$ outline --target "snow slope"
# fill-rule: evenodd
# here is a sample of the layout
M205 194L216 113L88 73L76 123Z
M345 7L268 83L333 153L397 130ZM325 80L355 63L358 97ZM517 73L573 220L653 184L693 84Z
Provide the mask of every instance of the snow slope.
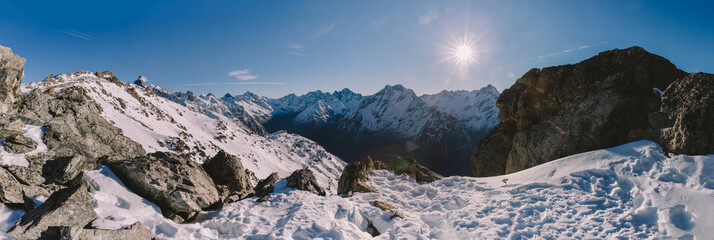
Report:
M124 135L141 144L147 152L171 151L188 156L198 162L203 162L206 158L214 156L221 149L240 157L244 166L255 173L257 178L261 179L276 171L281 177L286 177L295 170L308 167L314 172L319 183L330 192L335 192L337 181L345 163L310 140L297 135L278 132L265 136L253 134L251 130L223 114L207 115L201 112L196 112L185 106L156 95L151 88L146 88L133 84L112 82L88 72L80 72L71 74L61 74L51 79L40 82L33 82L23 86L24 92L37 88L43 91L50 89L57 91L72 86L85 88L89 97L103 108L102 116L122 130Z
M714 234L714 220L706 214L714 212L714 155L699 156L665 155L657 144L649 141L639 141L616 147L574 155L509 175L486 178L452 177L430 183L417 183L405 176L397 176L387 171L376 171L370 175L370 183L378 193L358 193L348 199L335 196L322 197L302 191L284 188L284 181L277 182L277 193L271 195L271 200L259 203L253 198L229 204L222 209L203 213L198 222L180 225L162 218L157 207L125 189L108 168L91 171L88 175L99 190L92 194L96 200L95 209L100 217L93 224L98 227L117 228L140 220L157 234L157 239L181 238L186 239L309 239L320 238L343 239L365 239L371 237L365 230L370 221L381 233L376 239L488 239L507 238L512 239L535 238L541 239L626 238L658 239L663 238L705 238ZM397 218L390 220L391 213L371 206L370 202L376 200L391 203L406 219Z

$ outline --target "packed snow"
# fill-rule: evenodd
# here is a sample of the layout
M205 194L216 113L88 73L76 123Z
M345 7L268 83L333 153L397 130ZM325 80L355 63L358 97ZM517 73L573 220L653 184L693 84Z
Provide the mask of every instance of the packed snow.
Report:
M451 177L430 183L417 183L408 177L383 170L372 172L369 184L376 189L377 193L358 193L348 198L333 195L324 197L285 187L285 180L279 181L269 201L257 203L255 197L226 205L220 210L203 212L194 223L178 224L163 218L158 207L127 190L107 167L88 172L91 182L99 190L92 193L98 218L92 223L94 227L116 229L140 220L156 234L157 239L273 239L277 238L296 239L330 238L335 239L361 239L372 238L366 229L370 222L381 234L375 239L486 239L503 238L516 239L529 238L564 239L635 237L644 239L706 237L714 233L714 220L706 215L714 210L714 155L692 156L664 154L658 144L648 141L639 141L616 147L574 155L509 175L485 178ZM391 204L406 218L391 218L392 213L371 206L370 202L377 200Z
M40 126L28 125L23 125L22 127L23 135L37 143L36 149L26 153L22 154L18 154L10 153L4 150L3 140L0 140L0 163L7 165L18 165L27 167L29 164L25 157L26 155L30 156L45 152L47 151L47 147L42 140L42 137L44 133L44 127Z

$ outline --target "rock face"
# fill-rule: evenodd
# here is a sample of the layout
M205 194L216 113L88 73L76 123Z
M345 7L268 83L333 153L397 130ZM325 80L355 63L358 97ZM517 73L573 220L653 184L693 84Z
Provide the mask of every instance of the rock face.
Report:
M337 194L349 194L352 192L375 192L375 190L367 184L371 172L375 170L387 169L389 168L384 162L374 161L368 156L365 160L349 164L345 167L339 180Z
M134 81L134 84L138 85L142 87L147 87L146 83L148 80L148 78L144 76L139 76L137 80Z
M709 154L714 153L714 75L703 73L694 73L689 75L685 78L674 82L666 89L662 95L662 110L673 123L672 127L665 129L663 133L661 145L669 151L681 154L696 155Z
M326 196L325 190L318 184L312 171L306 168L307 169L300 169L295 171L286 179L287 183L286 187L291 188L295 188L299 190L307 191L322 196Z
M259 181L254 189L255 195L259 197L262 197L267 195L273 192L273 186L279 179L279 177L277 173L273 173L264 179Z
M24 75L24 71L23 67L25 63L25 59L13 53L11 49L0 45L0 114L8 112L10 109L12 104L16 102L16 98L20 93L19 89Z
M4 168L0 168L0 202L7 204L24 204L22 186L9 171Z
M160 207L163 215L179 223L190 220L200 211L209 207L220 201L220 195L212 180L199 164L172 153L157 152L140 157L125 160L107 161L106 164L121 180L129 189Z
M236 156L229 154L222 150L220 150L214 157L204 162L202 166L211 177L216 185L227 185L230 191L243 192L253 190L249 179L249 176L243 166L240 159Z
M54 163L53 169L50 175L52 180L57 183L65 184L72 180L79 175L82 171L94 169L97 163L91 159L87 159L81 155L76 155L69 157L60 157L54 160L53 165Z
M410 157L405 158L399 158L395 159L391 166L391 170L397 175L402 174L408 175L414 179L418 182L432 182L443 178L444 177L430 170L426 167L420 164L414 159Z
M153 237L153 233L145 226L141 222L137 222L124 229L116 230L92 229L87 229L80 227L62 227L60 230L61 236L60 240L87 240L100 239L123 240L151 240Z
M60 226L84 227L96 218L96 215L93 208L93 199L84 187L75 187L62 189L54 193L41 205L25 214L8 232L8 235L17 239L57 239Z
M33 150L37 147L37 143L36 143L31 139L21 135L13 135L4 139L3 143L5 151L12 153L16 153L16 154L29 152Z
M566 156L587 151L611 147L631 141L630 135L636 131L649 128L650 114L660 110L660 96L652 88L665 89L674 81L687 75L664 58L650 53L639 47L626 48L607 51L574 65L567 65L530 70L508 89L504 90L497 100L500 124L473 150L471 161L472 169L475 176L490 176L511 173Z

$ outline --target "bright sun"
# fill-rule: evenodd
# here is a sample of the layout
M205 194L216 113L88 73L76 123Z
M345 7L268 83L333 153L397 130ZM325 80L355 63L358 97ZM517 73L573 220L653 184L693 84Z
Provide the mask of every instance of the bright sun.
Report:
M468 64L474 61L474 50L472 46L467 44L461 44L455 48L453 53L455 58L458 63L463 64Z

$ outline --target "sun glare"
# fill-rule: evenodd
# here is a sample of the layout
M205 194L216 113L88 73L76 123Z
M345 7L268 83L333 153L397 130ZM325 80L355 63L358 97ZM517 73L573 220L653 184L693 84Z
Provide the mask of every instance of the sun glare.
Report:
M458 63L463 63L468 64L474 61L474 52L473 47L469 45L463 44L464 45L457 46L454 50L454 56Z

